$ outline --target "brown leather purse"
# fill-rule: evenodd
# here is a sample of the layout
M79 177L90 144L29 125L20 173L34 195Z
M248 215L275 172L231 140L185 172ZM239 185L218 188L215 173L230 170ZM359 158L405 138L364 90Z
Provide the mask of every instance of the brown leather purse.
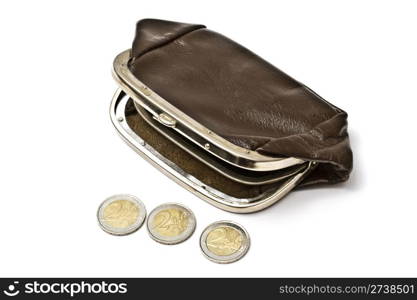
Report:
M347 130L347 113L324 100L314 92L242 46L220 34L209 30L205 26L150 19L137 22L136 35L131 49L121 53L115 59L113 73L119 86L111 105L111 117L116 128L123 138L140 154L167 175L199 197L224 210L244 213L257 211L273 204L294 188L319 183L335 183L347 180L352 168L352 157Z

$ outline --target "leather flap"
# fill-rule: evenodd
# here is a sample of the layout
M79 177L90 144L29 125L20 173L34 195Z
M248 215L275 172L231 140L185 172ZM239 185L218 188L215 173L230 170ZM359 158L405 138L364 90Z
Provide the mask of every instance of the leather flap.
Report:
M128 66L134 75L162 97L201 124L236 145L272 156L285 156L320 162L319 166L304 180L303 184L326 182L332 183L347 180L352 168L352 157L347 130L347 113L326 101L310 89L281 71L249 50L220 34L207 29L202 25L195 25L159 20L146 19L138 22L135 39L132 48L133 62ZM276 42L271 40L264 43L277 48Z

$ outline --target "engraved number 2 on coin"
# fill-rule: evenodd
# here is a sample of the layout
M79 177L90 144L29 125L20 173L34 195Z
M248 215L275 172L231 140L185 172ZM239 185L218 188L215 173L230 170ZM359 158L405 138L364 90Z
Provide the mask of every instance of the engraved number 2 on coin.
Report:
M162 231L169 235L174 234L178 234L183 231L186 227L186 214L180 211L176 210L172 211L163 211L159 213L158 212L156 223L154 228Z
M230 228L224 227L222 228L218 228L211 232L208 237L207 241L207 245L219 255L229 255L237 251L240 247L242 242L242 238L240 234L235 230Z

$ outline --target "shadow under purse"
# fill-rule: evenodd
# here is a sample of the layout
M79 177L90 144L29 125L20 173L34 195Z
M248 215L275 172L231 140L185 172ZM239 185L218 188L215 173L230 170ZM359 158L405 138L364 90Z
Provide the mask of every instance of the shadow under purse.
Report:
M296 187L320 183L335 183L347 180L352 168L352 157L347 130L347 113L323 99L311 90L237 43L203 26L150 19L138 21L132 49L124 51L116 57L113 66L113 75L120 87L113 98L110 110L112 121L122 138L143 157L175 181L199 197L224 210L240 213L255 212L272 205Z

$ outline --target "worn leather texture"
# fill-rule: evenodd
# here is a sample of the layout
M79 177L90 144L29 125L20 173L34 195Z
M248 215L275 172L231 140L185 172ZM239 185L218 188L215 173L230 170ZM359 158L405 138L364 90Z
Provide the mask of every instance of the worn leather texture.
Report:
M152 19L144 19L137 23L136 34L132 47L129 68L136 77L173 105L203 125L236 145L267 155L293 157L319 162L318 167L303 181L303 185L318 183L334 183L347 180L352 169L352 156L347 129L347 113L323 99L309 88L297 81L247 49L228 38L201 25L188 24ZM265 44L274 46L274 41L268 40Z

